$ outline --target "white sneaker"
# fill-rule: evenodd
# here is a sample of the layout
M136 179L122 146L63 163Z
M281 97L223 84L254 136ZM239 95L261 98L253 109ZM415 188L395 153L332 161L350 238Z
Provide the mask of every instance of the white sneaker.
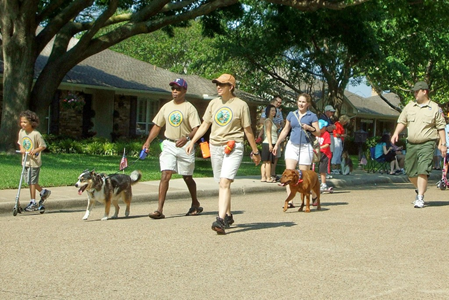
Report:
M423 208L424 206L424 202L423 198L425 198L421 195L417 195L414 202L414 208Z
M51 191L47 189L43 189L40 193L41 200L45 200L44 201L49 197L50 197L51 193Z
M320 191L322 192L328 190L328 186L325 184L321 184L320 187Z
M26 206L25 211L29 212L32 211L33 211L37 209L37 206L35 202L31 202L30 200L30 203Z

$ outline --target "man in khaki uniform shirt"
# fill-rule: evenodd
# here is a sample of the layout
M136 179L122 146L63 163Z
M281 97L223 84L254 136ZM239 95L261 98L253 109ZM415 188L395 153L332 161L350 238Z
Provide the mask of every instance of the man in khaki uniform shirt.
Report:
M203 210L197 198L197 191L196 184L192 177L194 169L195 159L195 153L187 154L185 150L191 139L195 134L201 122L196 108L189 102L184 99L187 91L187 83L183 78L179 78L174 81L169 83L171 87L173 100L165 104L160 110L153 120L154 124L143 147L147 152L150 144L159 134L162 127L165 126L165 139L162 143L163 149L160 155L160 169L162 173L159 188L158 209L148 216L153 219L160 219L164 218L163 209L171 177L174 172L182 175L191 195L192 201L191 207L186 215L195 215L200 214Z
M427 188L428 178L432 169L433 155L436 143L439 139L438 147L441 153L446 153L447 149L446 144L445 128L446 124L441 108L434 102L429 99L429 88L426 82L420 82L416 83L412 90L414 94L416 101L412 101L407 104L401 113L398 119L395 131L391 138L391 142L394 144L398 141L399 135L406 127L408 129L407 146L407 150L405 158L405 170L410 180L415 186L417 193L414 203L414 208L422 208L424 205L424 194Z

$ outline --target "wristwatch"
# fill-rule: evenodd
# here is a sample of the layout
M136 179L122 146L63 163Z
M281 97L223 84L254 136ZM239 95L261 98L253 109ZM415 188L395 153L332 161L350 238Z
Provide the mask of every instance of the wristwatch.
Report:
M190 141L190 137L188 136L186 136L187 141Z
M250 156L257 155L261 154L258 152L251 152Z

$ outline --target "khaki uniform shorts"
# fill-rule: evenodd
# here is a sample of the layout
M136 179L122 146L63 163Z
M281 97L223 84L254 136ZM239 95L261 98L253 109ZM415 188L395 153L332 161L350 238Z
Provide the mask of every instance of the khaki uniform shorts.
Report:
M232 152L228 155L224 153L224 149L227 145L219 145L221 146L214 145L210 145L212 167L215 181L220 183L220 178L224 178L234 180L238 170L243 158L244 148L243 143L236 143L234 148Z
M413 178L419 175L430 175L431 171L432 171L434 150L436 145L436 141L430 141L418 144L408 143L405 158L405 169L407 176Z
M25 183L27 183L29 185L34 184L38 184L39 180L40 167L35 168L31 167L25 167L25 172L24 177ZM31 170L31 174L30 172Z
M190 153L192 154L187 154L185 149L190 142L190 141L185 144L182 148L178 148L174 142L168 140L164 140L162 146L163 144L163 150L160 156L160 171L172 171L184 176L188 176L193 175L195 164L195 149Z

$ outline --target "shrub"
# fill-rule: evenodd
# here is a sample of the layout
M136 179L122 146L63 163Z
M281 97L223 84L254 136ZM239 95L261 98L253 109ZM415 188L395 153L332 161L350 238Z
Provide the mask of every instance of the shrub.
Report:
M104 154L103 149L103 145L102 143L97 141L93 141L93 142L87 144L86 146L86 150L85 154L96 155L102 155Z
M73 142L72 140L72 149L73 153L76 153L81 154L85 152L85 146L83 142L82 141L78 141L74 140Z
M150 145L150 150L149 148L150 153L154 156L159 156L161 152L161 141L157 140L154 140Z
M367 138L366 143L366 144L368 148L375 147L377 143L378 143L381 138L380 136L372 136L374 137Z
M115 144L110 142L107 142L103 144L103 154L106 155L117 155L118 153L116 149Z
M141 139L119 139L117 142L113 143L104 138L90 138L81 140L77 140L65 137L50 135L44 137L47 144L47 149L52 153L73 153L93 155L120 156L123 154L123 150L125 149L127 157L138 157L144 143ZM155 139L150 146L150 153L154 156L158 156L161 152L159 139Z
M65 139L60 141L59 141L57 149L60 151L58 152L69 153L73 153L72 140L70 139Z

